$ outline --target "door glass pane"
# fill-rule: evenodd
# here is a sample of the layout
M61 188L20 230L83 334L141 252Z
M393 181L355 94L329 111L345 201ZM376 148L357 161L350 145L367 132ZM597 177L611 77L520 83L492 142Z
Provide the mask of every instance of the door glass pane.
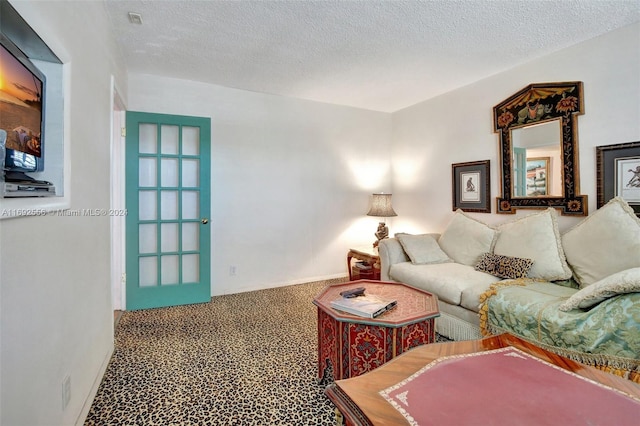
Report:
M179 258L179 256L175 255L170 255L166 256L161 256L161 285L165 285L178 284Z
M188 254L182 256L182 283L199 283L199 255L195 254Z
M182 128L182 151L183 155L199 155L199 140L200 136L198 127L190 127L186 126Z
M157 249L157 225L152 223L153 224L139 224L139 253L143 254L156 253Z
M176 220L178 217L178 191L161 191L161 220Z
M161 252L178 252L178 223L163 223L161 226Z
M148 257L143 257L139 258L139 286L144 287L157 286L158 281L157 278L157 257L153 256Z
M179 130L178 126L166 125L161 125L161 154L178 154L178 142Z
M202 226L198 223L191 222L189 223L182 223L182 251L195 251L199 250L199 227Z
M182 187L199 187L199 159L182 159Z
M178 158L161 158L161 187L178 187Z
M157 153L157 126L154 124L139 124L139 153L149 153L153 154Z
M157 195L156 191L139 191L139 220L157 220Z
M198 191L182 191L182 219L195 219L199 218Z
M139 187L157 187L157 181L156 158L143 157L139 159Z

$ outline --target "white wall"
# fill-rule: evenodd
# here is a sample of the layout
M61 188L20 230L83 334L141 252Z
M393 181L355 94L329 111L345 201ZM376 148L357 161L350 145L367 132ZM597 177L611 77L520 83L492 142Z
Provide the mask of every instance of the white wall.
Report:
M451 163L490 159L491 165L492 212L496 212L495 198L500 195L498 160L498 135L492 132L492 107L531 83L563 81L584 81L585 114L578 117L578 128L580 172L580 193L588 195L589 212L597 210L595 146L640 141L640 24L635 24L569 48L400 111L393 114L393 164L394 206L399 216L394 219L392 232L442 232L452 217ZM515 219L513 215L470 213L474 217L489 223L497 223ZM578 218L560 217L559 225L562 231L578 222ZM532 211L518 210L517 217Z
M390 164L391 118L389 114L226 88L208 84L147 75L130 75L128 110L212 117L212 155L211 210L212 250L211 263L213 295L229 293L346 275L346 254L350 246L372 244L378 219L366 216L370 193L390 191ZM236 266L236 276L230 276L230 266Z
M0 221L1 366L0 423L4 425L73 425L81 415L83 407L113 348L113 313L111 307L109 277L109 217L64 217L51 215L46 217L22 217ZM66 127L64 136L70 145L71 182L70 191L71 209L109 208L109 143L111 108L111 74L126 88L123 72L116 64L116 57L102 2L12 2L13 6L65 64ZM71 379L71 400L65 410L62 404L62 382L67 375Z

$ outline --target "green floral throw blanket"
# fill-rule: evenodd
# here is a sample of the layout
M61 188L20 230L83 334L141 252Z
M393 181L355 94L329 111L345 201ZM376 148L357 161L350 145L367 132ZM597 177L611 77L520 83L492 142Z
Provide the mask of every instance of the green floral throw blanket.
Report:
M550 351L585 364L618 374L640 383L640 293L631 293L612 297L588 309L575 309L565 312L558 309L559 305L568 299L577 290L556 284L525 279L499 281L481 296L480 323L483 335L499 334L505 332L516 335Z

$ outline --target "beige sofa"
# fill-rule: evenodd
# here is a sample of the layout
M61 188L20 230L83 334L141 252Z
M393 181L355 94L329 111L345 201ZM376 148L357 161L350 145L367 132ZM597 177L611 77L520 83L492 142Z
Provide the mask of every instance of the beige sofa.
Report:
M436 331L454 341L481 338L481 298L491 291L511 282L526 279L537 284L510 291L530 294L532 299L548 297L544 293L553 294L557 301L552 313L564 318L563 310L578 309L588 313L590 307L583 308L585 299L597 302L620 294L635 293L632 303L636 307L640 289L640 221L625 201L617 197L562 235L558 231L556 212L551 208L491 227L458 210L442 234L402 235L380 241L379 248L382 280L403 282L438 295L441 315L436 322ZM491 328L491 324L483 323L484 331L511 331L501 324ZM621 280L616 281L617 273L624 273ZM536 283L546 283L552 286L541 286ZM512 319L513 323L518 323L517 317ZM488 319L485 311L483 321Z
M440 312L441 316L436 320L436 331L443 336L456 340L466 340L477 339L482 337L479 325L479 299L481 294L488 290L490 285L501 279L475 270L473 266L452 262L432 264L413 264L398 238L390 238L379 242L379 251L381 270L381 280L402 282L428 291L438 296ZM441 234L424 234L435 238L439 238Z

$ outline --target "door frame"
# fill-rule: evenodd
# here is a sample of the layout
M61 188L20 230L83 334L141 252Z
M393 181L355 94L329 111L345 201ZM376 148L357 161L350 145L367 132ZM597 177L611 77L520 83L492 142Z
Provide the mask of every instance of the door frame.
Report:
M123 132L126 124L125 119L126 108L112 77L112 105L110 149L110 211L124 212L125 206L125 138ZM110 249L111 253L110 266L111 274L110 274L112 310L124 310L126 306L126 270L125 258L126 254L125 237L125 215L110 215Z

